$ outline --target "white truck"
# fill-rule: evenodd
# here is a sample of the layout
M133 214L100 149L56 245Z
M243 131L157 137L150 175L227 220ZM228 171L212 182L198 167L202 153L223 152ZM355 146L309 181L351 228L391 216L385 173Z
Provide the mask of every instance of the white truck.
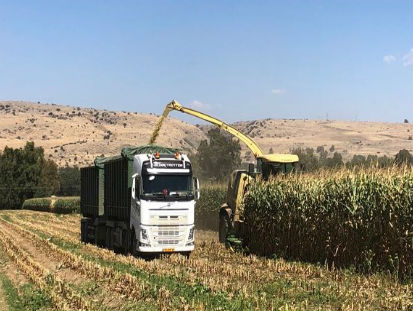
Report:
M100 246L133 254L178 252L188 255L194 248L194 216L195 200L199 198L199 180L193 177L191 163L187 155L180 153L175 150L154 145L149 145L133 148L123 148L120 156L108 158L96 158L94 166L81 168L81 210L83 217L81 221L81 241L94 243Z

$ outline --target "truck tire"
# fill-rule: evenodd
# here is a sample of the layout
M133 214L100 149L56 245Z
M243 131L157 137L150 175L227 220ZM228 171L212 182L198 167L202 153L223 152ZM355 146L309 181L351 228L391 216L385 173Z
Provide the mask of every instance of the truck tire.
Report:
M106 240L105 242L106 246L109 250L113 250L113 243L112 232L112 228L108 226L106 226Z
M191 254L191 251L186 251L188 252L181 252L180 254L186 258L187 259L189 259Z
M81 220L81 242L87 243L85 242L87 242L86 238L87 230L87 225L85 221Z
M122 253L126 255L128 254L130 250L131 240L131 230L127 229L123 229L125 230L122 230Z
M136 257L137 255L137 242L135 232L135 230L133 230L132 238L131 243L131 247L130 251L131 255Z
M96 225L95 228L95 237L94 244L100 247L105 247L106 237L106 227L103 225Z
M230 225L230 220L228 215L226 214L228 213L220 213L219 220L219 242L221 243L225 243Z

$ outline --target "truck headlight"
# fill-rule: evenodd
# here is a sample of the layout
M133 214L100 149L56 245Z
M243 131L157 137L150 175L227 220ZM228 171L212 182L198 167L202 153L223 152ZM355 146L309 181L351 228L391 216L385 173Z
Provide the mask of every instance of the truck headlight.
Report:
M193 240L194 238L194 227L190 229L189 233L188 240Z
M147 231L146 229L141 229L141 234L142 240L148 240L148 236Z

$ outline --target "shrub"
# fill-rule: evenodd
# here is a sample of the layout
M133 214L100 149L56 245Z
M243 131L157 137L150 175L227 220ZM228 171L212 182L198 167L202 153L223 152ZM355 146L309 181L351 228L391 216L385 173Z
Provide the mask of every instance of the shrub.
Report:
M53 210L53 212L58 213L64 214L69 213L80 213L80 197L60 197L59 199L58 197L54 203Z
M49 198L34 198L32 199L28 199L23 202L22 209L27 209L39 211L51 211L51 199Z

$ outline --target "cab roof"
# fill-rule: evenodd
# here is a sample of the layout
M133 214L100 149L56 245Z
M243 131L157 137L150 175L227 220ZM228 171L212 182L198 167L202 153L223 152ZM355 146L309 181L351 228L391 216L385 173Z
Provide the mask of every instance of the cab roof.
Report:
M263 155L258 157L258 159L262 159L263 162L269 162L288 163L294 163L299 161L299 157L297 155L291 154L266 154L268 155Z

